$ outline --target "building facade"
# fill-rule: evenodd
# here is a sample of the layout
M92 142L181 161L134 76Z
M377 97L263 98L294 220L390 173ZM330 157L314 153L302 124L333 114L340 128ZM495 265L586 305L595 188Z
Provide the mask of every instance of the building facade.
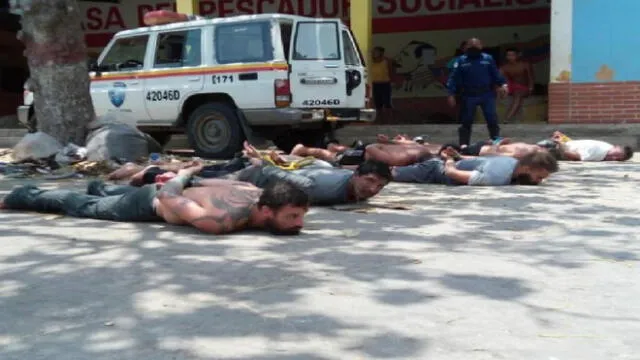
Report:
M636 18L640 10L640 2L632 0L607 1L603 0L554 0L552 4L552 14L551 67L549 93L549 123L640 123L640 68L636 63L634 46L638 43L637 32L640 27Z
M596 79L581 85L586 76L578 78L577 62L571 60L571 54L579 55L583 40L574 32L580 23L576 18L589 20L589 11L598 12L601 20L604 0L585 1L584 8L576 9L574 3L581 3L575 0L479 0L372 0L372 16L373 46L382 46L396 65L396 73L392 81L394 106L397 112L394 120L398 123L449 123L457 121L455 111L447 106L444 84L448 75L447 63L452 59L460 43L470 37L480 37L487 49L500 64L507 48L517 48L533 67L535 85L533 94L526 99L519 121L531 123L570 121L583 121L589 117L577 117L580 112L567 110L581 97L573 96L569 102L565 93L573 94L583 86L605 86L605 82ZM175 1L151 0L104 0L100 1L80 1L82 25L91 56L95 58L115 33L121 30L143 26L143 16L147 11L162 9L174 10L176 6ZM280 12L319 17L339 17L346 21L350 19L350 0L199 0L197 8L204 17L221 17L245 14ZM614 69L614 83L627 75L618 64ZM508 105L508 100L499 103L499 113L503 115ZM628 4L625 9L639 6L629 0L616 0ZM548 111L549 90L553 96L553 107ZM598 26L610 25L613 21L602 21ZM617 4L608 7L623 8ZM607 69L601 75L606 77Z
M395 123L456 123L456 111L447 105L445 84L448 74L447 65L461 42L471 37L480 37L484 42L488 50L500 63L507 48L518 48L534 68L535 88L533 96L528 97L519 121L540 123L547 121L547 94L550 60L550 25L551 11L550 0L372 0L372 14L373 46L382 46L396 65L396 73L392 80L394 106L396 110ZM129 28L143 26L143 16L148 10L175 10L175 1L149 0L129 0L116 3L81 2L86 41L94 57L116 32ZM200 15L207 17L222 17L245 14L266 13L288 13L316 17L338 17L348 22L350 18L350 0L202 0L197 4ZM508 101L499 104L499 113L505 113Z

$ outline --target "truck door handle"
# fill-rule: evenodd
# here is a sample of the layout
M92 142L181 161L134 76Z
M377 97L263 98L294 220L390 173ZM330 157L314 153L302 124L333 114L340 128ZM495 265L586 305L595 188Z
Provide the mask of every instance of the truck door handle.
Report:
M130 81L129 84L132 85L138 85L139 83L139 81L135 80L137 81Z
M258 78L258 73L246 73L242 74L239 74L238 77L240 81L251 80L257 80Z
M335 84L339 81L334 77L305 77L299 80L301 84L310 85L328 85Z
M340 66L333 64L325 64L324 67L327 68L337 68Z
M199 81L202 79L199 77L190 77L192 78L188 78L188 81L194 82Z

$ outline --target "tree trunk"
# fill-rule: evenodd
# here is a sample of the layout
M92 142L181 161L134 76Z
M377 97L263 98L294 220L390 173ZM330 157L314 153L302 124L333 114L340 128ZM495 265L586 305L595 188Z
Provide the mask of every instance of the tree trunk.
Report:
M11 4L13 12L22 13L22 30L17 37L23 41L33 86L35 114L38 122L38 130L51 135L63 144L71 142L80 145L84 145L88 124L94 119L95 114L90 94L90 82L88 74L87 54L77 0L12 0Z

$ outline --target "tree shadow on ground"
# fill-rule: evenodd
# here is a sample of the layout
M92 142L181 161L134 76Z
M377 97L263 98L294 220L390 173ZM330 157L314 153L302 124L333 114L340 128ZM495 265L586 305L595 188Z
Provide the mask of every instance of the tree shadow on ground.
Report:
M10 344L0 350L2 359L48 358L119 359L225 358L266 359L387 358L421 358L433 344L436 333L404 330L403 321L369 314L383 310L397 314L423 304L428 310L464 296L520 306L533 318L549 322L548 314L610 322L620 321L617 317L565 309L551 309L532 303L531 299L545 287L526 278L530 272L548 273L589 268L597 261L637 262L640 251L635 232L640 219L633 206L602 194L604 184L576 174L552 179L546 186L490 188L428 186L393 184L380 196L379 201L402 201L412 208L404 211L378 209L368 214L314 208L309 215L305 232L300 237L272 237L253 232L216 238L187 228L158 224L127 224L19 213L4 213L0 227L4 249L0 265L0 336ZM500 273L503 265L522 272ZM324 355L329 342L331 355Z

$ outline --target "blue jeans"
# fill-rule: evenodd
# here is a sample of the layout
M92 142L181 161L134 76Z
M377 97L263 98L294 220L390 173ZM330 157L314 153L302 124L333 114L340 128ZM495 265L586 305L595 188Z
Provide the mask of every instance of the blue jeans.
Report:
M476 109L479 105L481 107L491 139L494 140L500 136L500 127L499 129L496 107L496 95L492 92L488 92L481 95L469 96L463 95L461 98L461 102L460 117L461 125L458 130L459 134L459 145L469 145L471 141L471 135L473 122Z
M70 190L42 190L33 185L25 185L15 189L5 197L4 203L9 209L22 210L27 210L46 213L57 213L75 217L117 221L163 221L156 213L152 204L157 192L155 185L148 185L122 192L117 195L101 196L80 193Z

